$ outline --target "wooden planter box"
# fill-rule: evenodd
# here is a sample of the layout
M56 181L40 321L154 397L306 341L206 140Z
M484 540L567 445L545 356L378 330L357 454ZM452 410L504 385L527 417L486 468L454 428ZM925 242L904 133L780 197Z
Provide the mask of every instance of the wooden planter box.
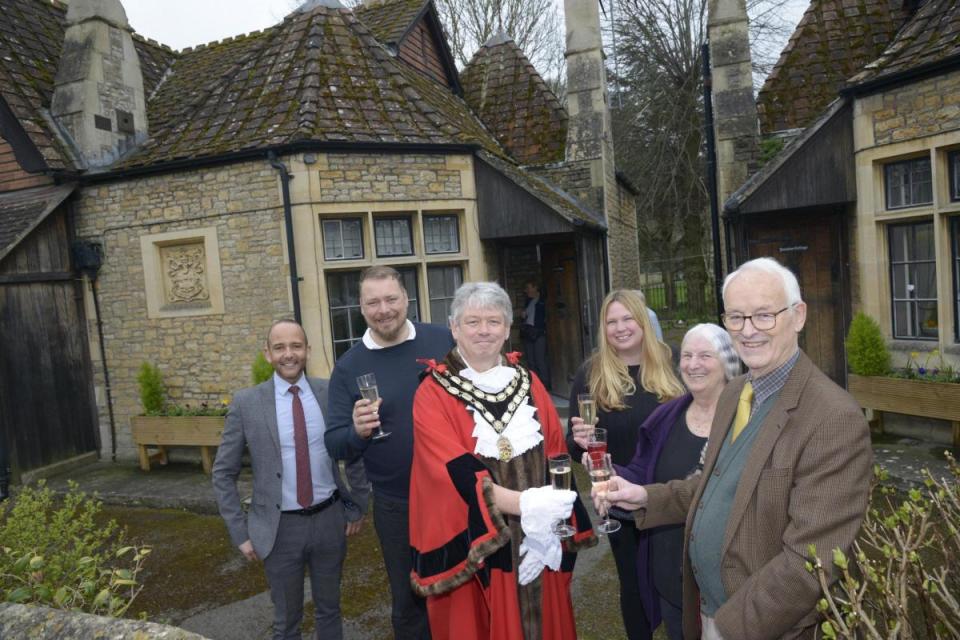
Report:
M133 439L139 450L140 467L145 471L150 471L151 457L163 464L167 463L165 446L200 446L202 465L205 473L210 474L212 469L212 456L210 448L219 446L224 426L225 418L221 416L136 416L131 419ZM156 447L159 451L151 456L148 452L148 447Z
M960 384L871 376L861 376L850 374L848 378L848 390L863 408L869 408L877 412L887 411L896 413L948 420L952 423L954 447L960 447Z

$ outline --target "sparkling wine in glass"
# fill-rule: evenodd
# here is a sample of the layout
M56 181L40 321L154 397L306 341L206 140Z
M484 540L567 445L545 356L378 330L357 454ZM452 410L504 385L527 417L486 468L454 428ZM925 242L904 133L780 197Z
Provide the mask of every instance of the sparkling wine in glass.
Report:
M579 414L585 425L593 425L597 422L596 407L596 402L591 393L582 393L578 395L578 404Z
M610 518L608 514L609 506L606 502L606 491L610 478L614 475L614 471L610 454L605 453L598 460L588 456L587 461L588 473L593 487L600 501L600 515L603 519L596 529L599 533L609 534L617 531L622 527L619 522Z
M361 397L373 403L377 402L379 398L378 388L376 378L374 373L367 373L356 378ZM390 437L391 432L384 432L381 428L377 428L372 437L372 441L380 441Z
M549 459L549 470L553 489L558 490L570 490L572 485L572 465L570 456L567 454L560 454ZM563 521L559 521L553 528L554 532L561 538L567 538L572 536L575 532L574 528Z
M595 427L588 438L587 452L592 460L599 461L607 452L607 430L603 428Z

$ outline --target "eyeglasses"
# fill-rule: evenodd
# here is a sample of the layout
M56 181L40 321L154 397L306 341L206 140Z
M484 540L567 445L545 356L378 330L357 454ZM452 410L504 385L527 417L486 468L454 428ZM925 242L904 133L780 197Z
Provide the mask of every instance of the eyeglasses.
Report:
M756 330L763 331L771 330L776 326L777 316L791 308L792 304L776 312L769 312L757 313L750 315L746 315L738 313L723 314L722 319L724 326L731 331L739 331L744 328L746 320L750 320Z

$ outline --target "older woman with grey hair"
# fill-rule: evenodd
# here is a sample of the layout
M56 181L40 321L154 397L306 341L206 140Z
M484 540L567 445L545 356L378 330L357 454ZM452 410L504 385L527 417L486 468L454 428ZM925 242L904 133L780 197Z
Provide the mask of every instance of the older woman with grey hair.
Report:
M544 385L519 362L519 353L501 354L513 318L509 295L495 282L464 283L456 292L451 309L450 327L457 345L441 363L427 361L427 372L414 398L414 449L410 496L410 541L414 551L413 588L426 599L433 640L456 637L509 640L513 638L574 639L576 633L569 590L573 560L569 555L578 548L595 542L588 515L575 490L553 490L549 485L548 458L567 454L560 421ZM553 525L568 517L576 532L562 545Z
M625 466L615 465L620 478L636 484L662 483L695 475L702 470L704 454L718 400L726 383L740 373L740 362L728 333L718 325L708 323L695 325L685 334L680 351L680 374L689 393L659 406L639 428L637 449L631 462ZM683 524L640 532L637 563L643 603L652 631L664 620L670 640L682 640L681 609L682 596L681 581L683 538Z

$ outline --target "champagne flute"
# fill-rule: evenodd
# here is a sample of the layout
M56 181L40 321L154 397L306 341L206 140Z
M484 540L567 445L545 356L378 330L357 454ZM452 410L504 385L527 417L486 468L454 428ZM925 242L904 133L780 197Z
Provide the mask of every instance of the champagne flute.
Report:
M607 430L603 428L595 427L588 437L588 442L587 451L590 458L598 462L607 452Z
M369 373L357 377L356 381L362 398L370 401L371 404L375 404L379 398L377 381L374 373ZM375 442L384 440L392 435L390 432L384 432L379 426L375 431L371 440Z
M588 455L587 460L587 466L590 479L600 501L599 515L604 519L595 529L600 533L608 534L618 531L621 527L619 522L610 518L608 514L609 506L606 502L606 492L610 478L615 474L610 454L605 452L600 458L596 459Z
M572 475L572 463L569 454L561 454L548 459L552 488L558 490L570 490L572 485L571 483ZM575 532L574 528L570 525L560 521L554 525L553 530L560 538L567 538L572 536Z
M593 397L591 393L581 393L577 395L579 414L585 425L592 426L597 422L596 405L595 399Z

